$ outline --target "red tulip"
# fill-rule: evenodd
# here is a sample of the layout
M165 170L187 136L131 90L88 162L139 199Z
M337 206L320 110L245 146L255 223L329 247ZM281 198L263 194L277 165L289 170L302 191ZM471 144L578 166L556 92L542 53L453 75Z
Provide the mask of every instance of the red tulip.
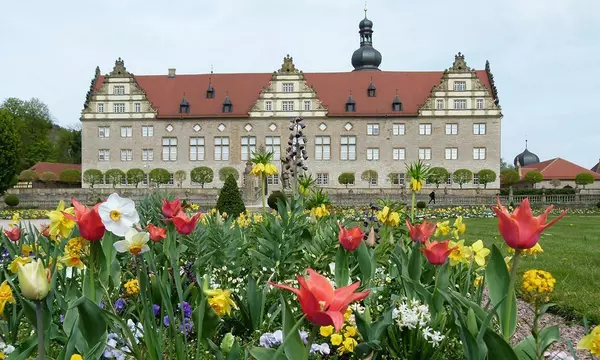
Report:
M498 228L507 245L514 249L529 249L536 245L542 232L562 218L566 214L566 210L562 212L559 216L548 223L545 223L548 215L554 206L549 206L544 213L536 217L534 217L531 211L529 199L525 198L517 209L511 215L506 208L501 205L498 197L497 206L493 206L492 208L498 217Z
M425 243L429 241L429 239L434 232L437 226L435 223L429 224L425 221L420 224L416 225L412 225L407 219L406 224L409 230L409 234L411 239L415 242Z
M364 299L369 295L370 291L360 292L355 293L355 290L360 286L360 282L334 290L328 279L309 268L308 270L309 276L308 278L298 275L297 279L300 285L299 289L291 287L287 285L270 283L272 285L287 290L291 291L297 295L302 310L308 320L317 325L324 326L333 325L336 331L340 331L344 323L344 314L350 303Z
M430 264L435 265L440 265L444 264L447 259L452 251L456 249L456 247L450 248L448 246L449 240L446 240L442 242L435 241L431 242L425 242L425 247L421 249Z
M162 201L162 211L163 215L167 218L171 218L175 216L182 210L180 200L180 198L177 198L177 199L173 201L169 201L163 198Z
M162 228L154 225L153 224L149 224L146 229L148 230L150 239L155 242L158 242L166 238L166 228Z
M340 243L344 249L351 252L356 250L362 242L364 235L361 231L359 225L349 230L340 224L339 227L340 230L338 238Z
M189 234L194 230L196 226L197 220L201 215L201 213L195 214L191 219L185 215L184 211L180 211L177 215L171 218L172 221L176 229L180 234L185 235Z
M49 225L45 224L41 224L40 226L40 230L39 230L42 235L47 238L50 238L49 227Z
M14 227L8 230L4 230L5 233L8 239L14 242L16 242L20 239L21 235L21 233L20 228L16 227Z
M101 220L98 210L99 204L97 204L91 209L81 204L73 197L72 201L75 211L75 218L70 214L63 212L64 215L77 223L80 235L85 239L89 241L98 241L104 236L105 228Z

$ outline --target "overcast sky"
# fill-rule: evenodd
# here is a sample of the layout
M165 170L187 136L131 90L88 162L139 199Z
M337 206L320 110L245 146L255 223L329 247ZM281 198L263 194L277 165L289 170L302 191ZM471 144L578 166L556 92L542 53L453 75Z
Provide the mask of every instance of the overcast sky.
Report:
M306 72L351 71L350 57L359 44L358 23L363 17L364 0L228 0L189 0L169 1L147 0L107 0L94 2L78 0L0 1L0 13L4 14L0 23L0 100L9 97L29 98L36 97L48 104L57 122L63 126L76 125L96 66L100 66L103 74L111 70L116 58L123 57L128 70L135 74L166 74L169 67L176 67L178 73L206 73L214 65L215 72L271 72L279 68L286 53L292 55L297 68ZM369 0L368 16L374 23L374 45L383 55L382 70L441 70L450 67L457 52L465 53L468 66L483 70L486 60L490 61L504 115L502 122L502 156L511 162L515 155L523 150L527 135L530 149L543 160L559 156L589 168L600 159L600 0L435 0L419 1L397 0Z

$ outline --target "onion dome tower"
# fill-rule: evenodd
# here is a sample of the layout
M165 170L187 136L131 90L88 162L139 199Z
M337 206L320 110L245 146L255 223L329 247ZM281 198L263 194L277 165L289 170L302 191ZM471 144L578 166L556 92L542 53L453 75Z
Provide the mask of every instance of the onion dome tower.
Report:
M355 71L370 70L375 70L379 71L381 69L378 68L382 60L382 54L372 46L373 22L367 18L367 10L365 6L365 18L359 23L360 47L356 50L354 52L352 56L351 61Z
M535 154L531 152L527 149L527 139L526 141L526 146L525 150L514 158L514 165L516 168L519 167L524 167L532 164L539 163L540 161L539 157Z

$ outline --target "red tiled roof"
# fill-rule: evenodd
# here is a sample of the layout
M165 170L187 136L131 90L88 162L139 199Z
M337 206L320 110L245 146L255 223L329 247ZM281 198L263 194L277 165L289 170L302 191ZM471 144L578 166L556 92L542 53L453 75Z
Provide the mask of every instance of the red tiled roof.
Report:
M545 179L574 180L579 173L586 172L592 174L596 180L600 180L600 174L594 172L561 158L556 158L548 160L539 163L527 165L528 166L522 168L522 173L523 179L528 171L540 171Z
M49 162L38 162L28 170L34 170L39 175L45 172L50 172L55 173L58 177L62 171L69 169L73 169L81 171L81 165L79 164L52 163Z
M432 88L440 83L443 72L356 71L357 72L325 73L305 73L306 84L314 89L328 111L328 116L415 116L420 106L426 101ZM236 74L214 74L180 75L170 79L167 75L147 75L135 76L136 81L146 94L149 100L158 111L158 117L207 117L211 116L222 117L235 117L246 116L254 104L263 88L269 86L272 74L268 73L240 73ZM396 88L404 110L400 112L392 112L392 102L396 95ZM489 78L484 70L480 70L475 72L483 85L490 90ZM356 105L356 112L345 112L345 104L351 92ZM184 95L190 106L190 114L179 114L179 105ZM222 105L227 93L233 105L233 111L229 113L222 113ZM215 91L215 99L206 99L206 91L210 79ZM367 91L371 78L376 89L376 97L368 98ZM95 89L100 89L105 78L101 75L95 85Z

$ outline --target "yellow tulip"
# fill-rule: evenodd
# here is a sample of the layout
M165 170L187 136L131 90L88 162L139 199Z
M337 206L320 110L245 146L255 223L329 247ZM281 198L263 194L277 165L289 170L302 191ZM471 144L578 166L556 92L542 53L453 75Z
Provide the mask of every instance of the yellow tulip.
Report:
M50 285L46 270L39 258L37 261L25 264L19 264L18 275L18 279L23 296L31 300L42 300L47 296L50 290Z

